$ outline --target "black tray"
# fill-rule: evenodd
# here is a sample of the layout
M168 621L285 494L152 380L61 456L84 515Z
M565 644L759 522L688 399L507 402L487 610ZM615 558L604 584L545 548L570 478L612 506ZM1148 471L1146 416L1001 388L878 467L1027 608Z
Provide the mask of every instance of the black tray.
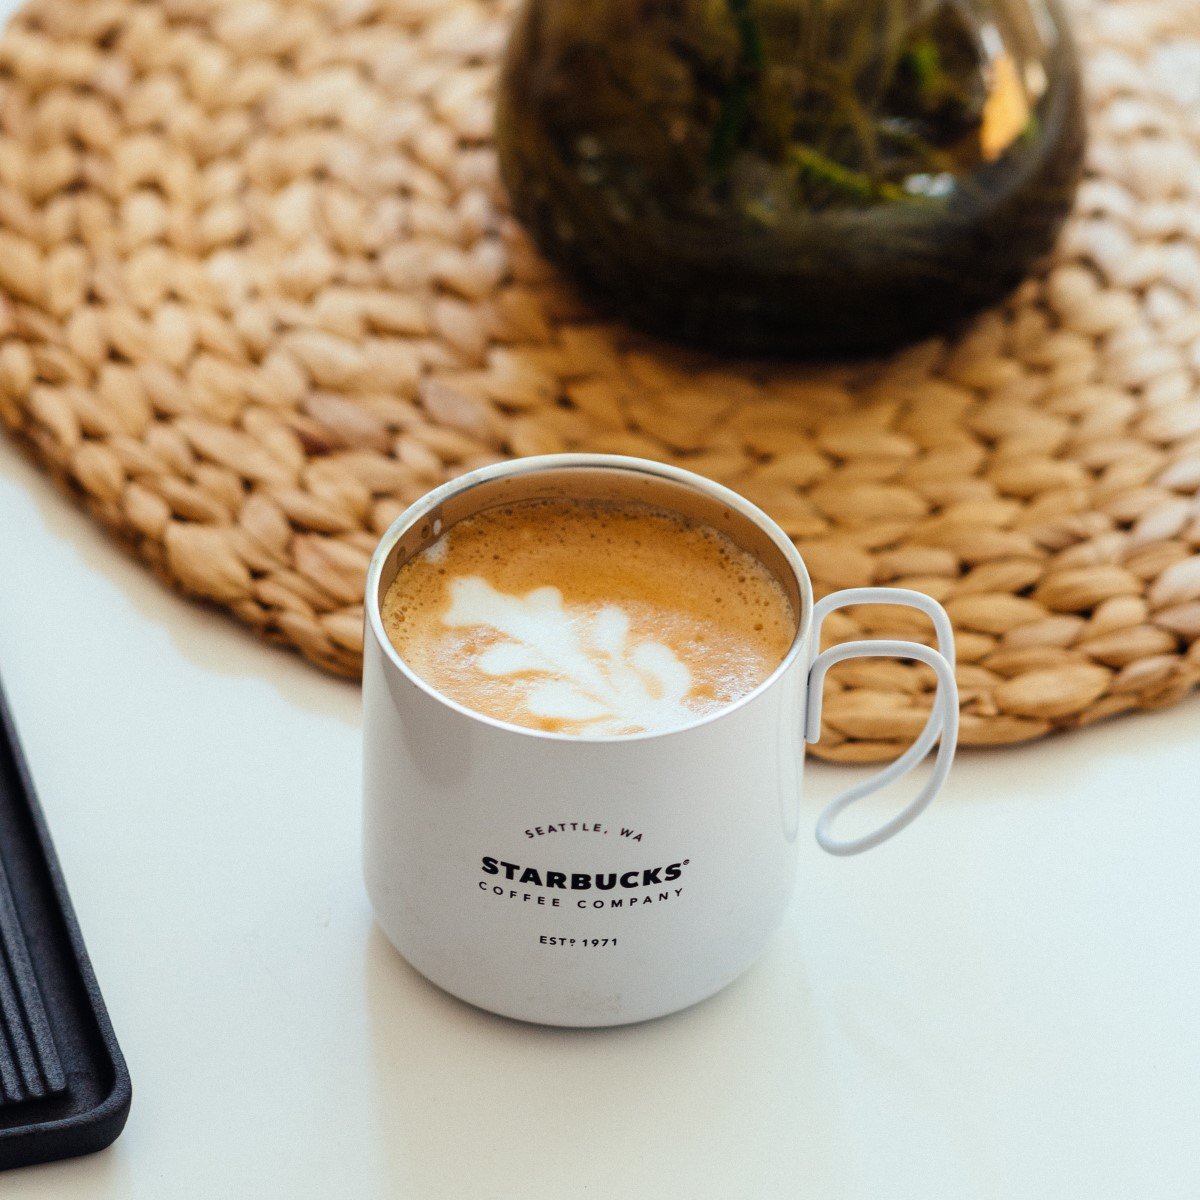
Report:
M0 688L0 1169L86 1154L107 1147L123 1129L132 1099L130 1080L95 979L41 809L35 797L4 696Z

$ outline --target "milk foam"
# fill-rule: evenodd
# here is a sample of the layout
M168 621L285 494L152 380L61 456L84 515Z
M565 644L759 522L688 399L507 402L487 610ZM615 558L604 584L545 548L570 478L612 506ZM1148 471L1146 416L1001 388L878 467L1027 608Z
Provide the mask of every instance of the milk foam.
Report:
M518 726L582 737L627 735L683 727L736 701L767 678L786 654L797 625L791 603L776 578L751 554L712 527L645 504L564 499L527 501L486 509L454 524L401 567L382 600L381 615L390 640L411 668L432 687L473 710Z
M522 697L525 708L536 717L575 723L593 735L617 734L637 730L653 731L684 724L690 715L683 702L692 686L692 673L668 646L649 639L630 644L631 617L615 603L596 608L565 605L561 591L555 586L539 587L522 596L503 593L479 576L455 577L449 584L451 602L441 621L449 628L485 629L506 638L492 645L477 659L476 668L488 676L511 678L510 688Z

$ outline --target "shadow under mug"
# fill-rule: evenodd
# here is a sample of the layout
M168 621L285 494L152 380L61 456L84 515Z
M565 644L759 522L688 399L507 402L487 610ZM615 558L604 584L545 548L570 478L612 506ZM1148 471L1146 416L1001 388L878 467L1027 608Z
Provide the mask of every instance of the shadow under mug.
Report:
M814 605L808 571L791 541L769 517L735 492L680 468L620 456L573 454L527 458L478 469L434 490L400 516L380 541L367 576L364 657L364 860L367 889L379 924L402 955L433 983L474 1005L509 1017L552 1025L605 1027L664 1015L704 999L734 980L758 956L786 909L794 883L805 744L820 736L822 686L829 667L848 658L894 656L925 662L937 675L937 691L928 722L914 744L887 768L830 802L817 821L816 840L832 854L852 854L875 846L911 822L941 788L953 758L959 723L952 631L942 606L920 593L888 587L838 591ZM799 618L789 653L767 679L740 700L678 729L630 736L580 737L513 726L472 711L435 691L411 670L388 640L380 615L381 600L401 565L466 516L498 504L563 495L597 500L646 502L709 523L754 555L779 577ZM853 641L818 654L821 622L835 608L868 603L912 605L933 619L939 650L906 641ZM876 830L850 841L837 838L832 822L847 806L898 778L924 758L939 743L933 773L910 804Z

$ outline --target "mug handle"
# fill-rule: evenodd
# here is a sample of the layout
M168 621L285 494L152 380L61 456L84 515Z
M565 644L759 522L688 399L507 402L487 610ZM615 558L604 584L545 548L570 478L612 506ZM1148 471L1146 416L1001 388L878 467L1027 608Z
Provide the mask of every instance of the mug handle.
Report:
M937 601L922 593L906 589L879 587L841 590L824 598L814 608L812 647L819 648L822 622L830 612L849 606L875 603L908 606L919 610L931 617L937 634L938 650L907 640L862 640L842 643L814 656L808 675L806 741L813 744L820 739L823 689L826 674L831 666L851 658L900 657L927 663L937 674L937 689L930 715L920 735L900 757L869 779L845 791L823 809L816 826L816 840L822 848L833 855L848 856L876 847L908 825L921 813L943 786L953 760L958 737L959 711L953 633L947 613ZM906 775L941 738L932 774L917 795L901 812L871 833L844 841L834 836L831 825L845 808Z

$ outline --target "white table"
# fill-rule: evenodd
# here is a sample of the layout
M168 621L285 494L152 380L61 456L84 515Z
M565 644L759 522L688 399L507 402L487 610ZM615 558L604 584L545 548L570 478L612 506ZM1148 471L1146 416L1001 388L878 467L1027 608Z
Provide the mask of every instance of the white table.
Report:
M895 842L856 860L829 859L806 837L794 912L759 965L722 995L674 1018L609 1032L550 1031L490 1017L443 995L409 969L374 928L359 876L359 691L257 642L229 620L172 596L82 517L6 443L0 442L0 667L134 1086L131 1122L113 1149L91 1158L19 1171L0 1178L5 1200L329 1200L703 1198L1173 1200L1200 1194L1200 700L1019 749L962 755L944 797ZM848 772L813 763L806 809L809 819Z

